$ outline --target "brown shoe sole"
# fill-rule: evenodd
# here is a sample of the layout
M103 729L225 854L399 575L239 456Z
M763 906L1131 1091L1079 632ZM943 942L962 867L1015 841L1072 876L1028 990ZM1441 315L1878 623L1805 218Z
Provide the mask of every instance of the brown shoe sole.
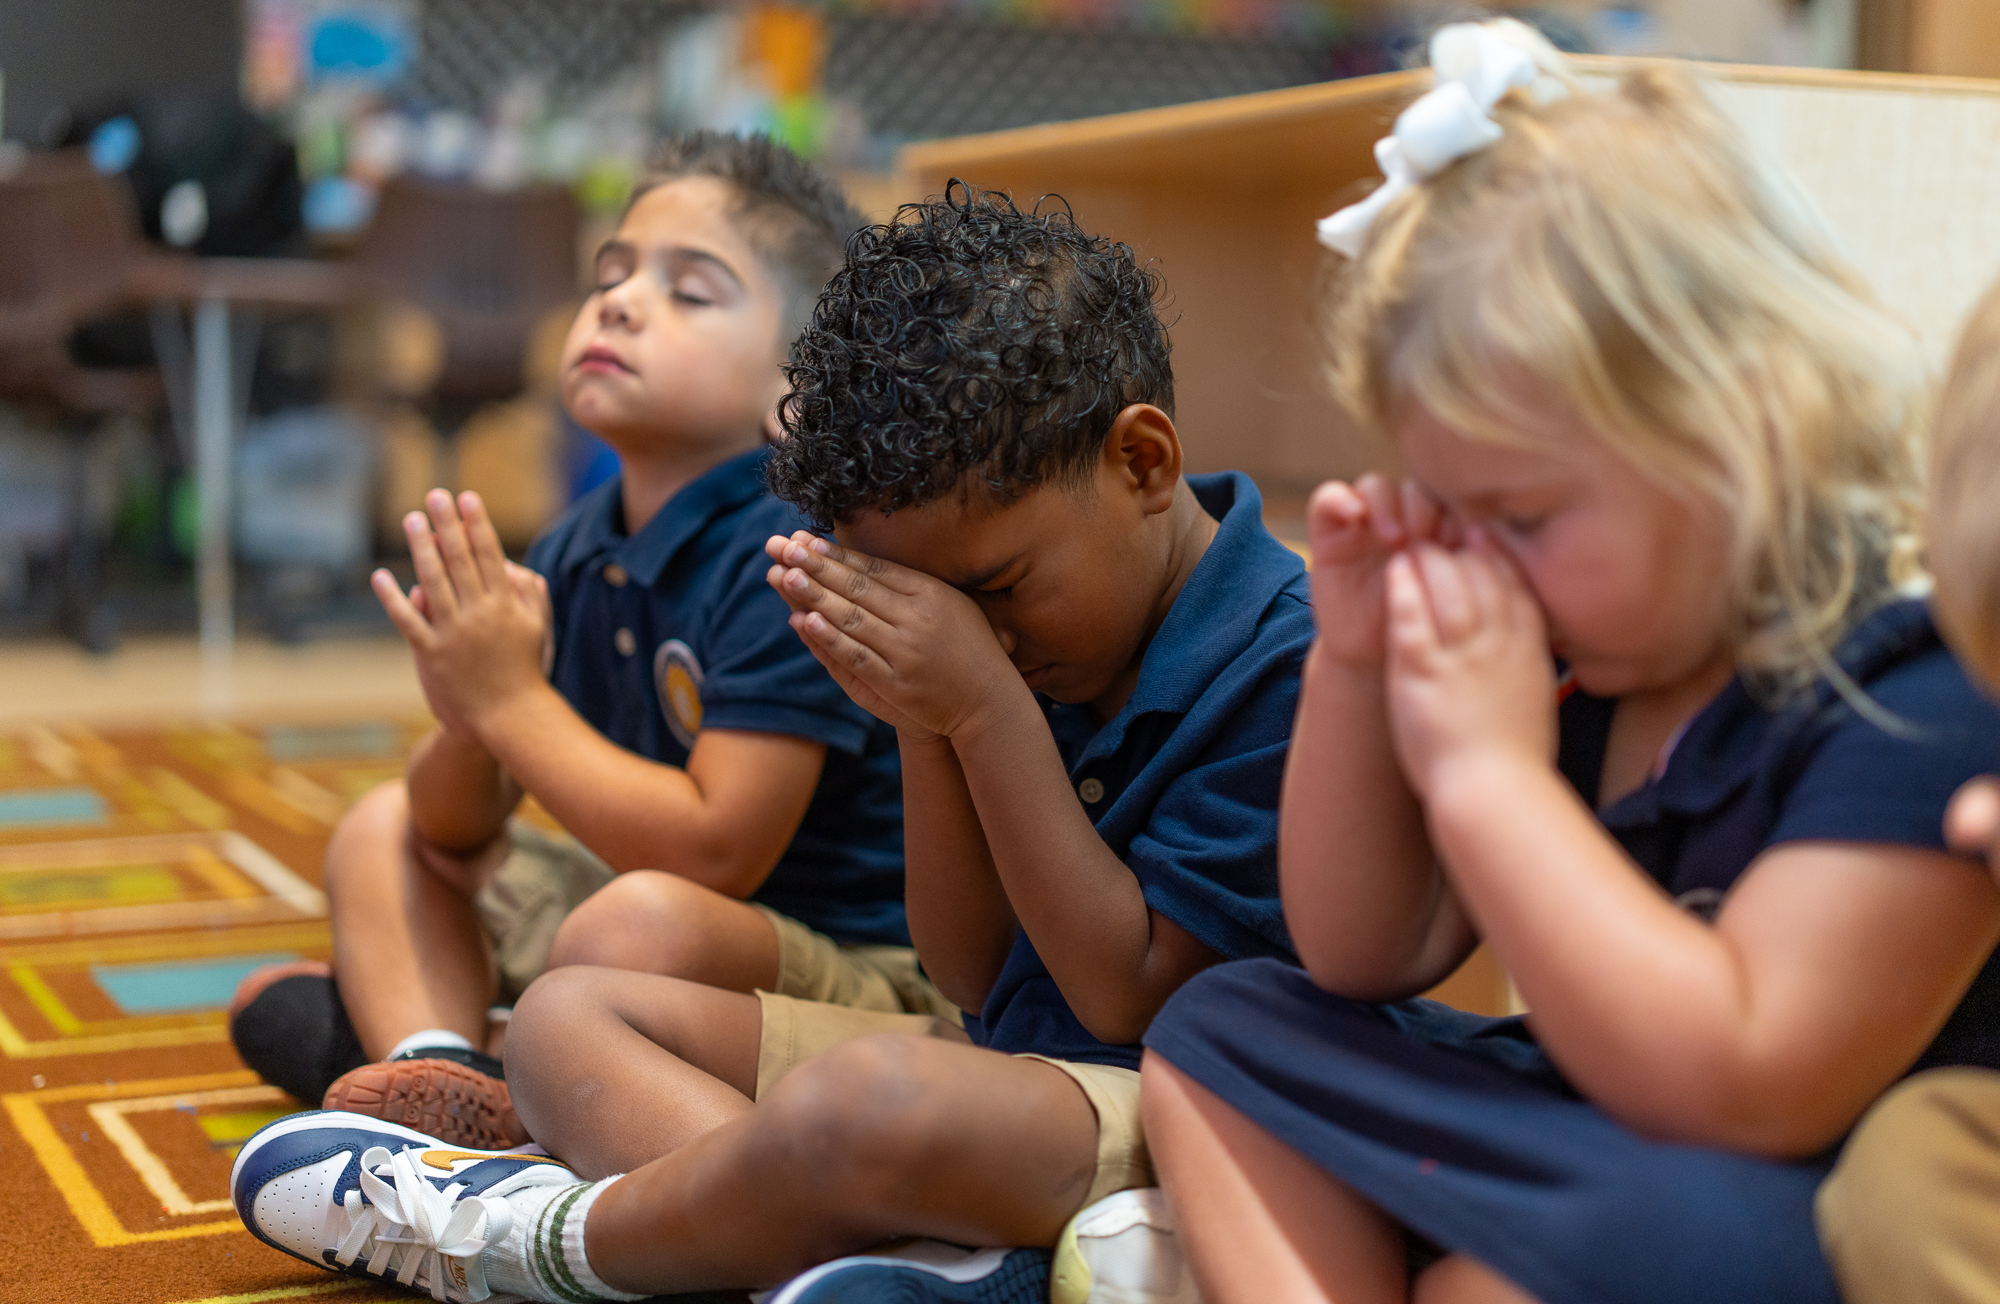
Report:
M348 1072L329 1088L322 1103L324 1109L349 1111L410 1127L447 1143L478 1149L502 1149L525 1144L531 1139L518 1120L505 1082L449 1060L409 1060L371 1063Z

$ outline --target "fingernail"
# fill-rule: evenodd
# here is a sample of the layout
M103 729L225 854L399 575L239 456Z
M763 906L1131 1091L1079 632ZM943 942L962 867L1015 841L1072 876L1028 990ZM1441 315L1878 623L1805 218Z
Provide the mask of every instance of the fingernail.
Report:
M802 563L808 559L808 554L805 549L796 543L792 543L786 550L787 559L795 563Z
M808 585L808 578L803 572L794 570L787 575L786 582L789 587L803 591Z
M823 555L830 555L833 546L826 540L816 537L812 539L810 546L813 550Z

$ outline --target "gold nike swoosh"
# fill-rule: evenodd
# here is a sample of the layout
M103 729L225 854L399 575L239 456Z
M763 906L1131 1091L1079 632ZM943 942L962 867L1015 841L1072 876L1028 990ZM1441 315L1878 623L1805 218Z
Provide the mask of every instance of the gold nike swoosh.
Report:
M476 1152L434 1149L428 1149L422 1153L421 1160L426 1165L448 1172L456 1161L467 1159L512 1159L533 1163L560 1164L554 1157L486 1152Z

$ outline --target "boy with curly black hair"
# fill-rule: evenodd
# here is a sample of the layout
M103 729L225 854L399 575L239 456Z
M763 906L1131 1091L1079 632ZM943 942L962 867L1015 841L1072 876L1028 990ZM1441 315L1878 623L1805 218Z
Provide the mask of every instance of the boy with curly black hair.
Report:
M507 1046L517 1105L534 1136L581 1176L627 1175L507 1197L515 1228L474 1263L494 1285L545 1299L612 1298L793 1280L774 1299L1046 1300L1049 1251L919 1249L825 1262L904 1234L975 1246L1048 1247L1085 1206L1111 1197L1126 1204L1078 1225L1080 1241L1160 1222L1138 1118L1139 1038L1165 999L1193 973L1224 958L1291 955L1276 893L1276 807L1301 668L1313 632L1302 563L1263 529L1258 493L1239 473L1183 479L1158 281L1124 246L1084 233L1064 210L1022 213L1003 197L956 190L856 236L797 345L771 484L838 541L803 532L771 538L769 582L793 608L792 626L856 702L896 728L904 769L907 917L927 974L967 1013L961 1025L588 968L552 971L523 998ZM1085 1298L1089 1252L1057 1258L1058 1299ZM1184 1299L1171 1282L1157 1282L1122 1299Z

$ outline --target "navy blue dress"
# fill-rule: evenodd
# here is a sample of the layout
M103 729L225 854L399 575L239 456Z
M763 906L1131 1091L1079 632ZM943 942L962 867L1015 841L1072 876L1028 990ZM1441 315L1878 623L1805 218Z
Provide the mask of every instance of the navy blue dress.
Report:
M1220 966L1193 979L1156 1018L1145 1044L1249 1118L1384 1210L1432 1248L1471 1255L1546 1304L1837 1304L1838 1294L1813 1232L1812 1199L1836 1152L1796 1164L1641 1138L1577 1096L1518 1018L1487 1019L1424 1000L1372 1006L1329 995L1295 967L1254 960ZM1663 773L1599 815L1630 856L1686 907L1710 916L1731 884L1766 847L1809 838L1942 848L1942 816L1952 792L1976 774L2000 772L2000 712L1976 690L1940 643L1922 603L1900 601L1869 616L1842 645L1839 663L1905 727L1885 732L1822 683L1789 710L1768 710L1738 679L1692 720ZM1949 1064L2000 1066L2000 965L1991 958L1949 1021L1911 1069ZM1561 708L1561 770L1594 801L1613 702L1574 694Z

